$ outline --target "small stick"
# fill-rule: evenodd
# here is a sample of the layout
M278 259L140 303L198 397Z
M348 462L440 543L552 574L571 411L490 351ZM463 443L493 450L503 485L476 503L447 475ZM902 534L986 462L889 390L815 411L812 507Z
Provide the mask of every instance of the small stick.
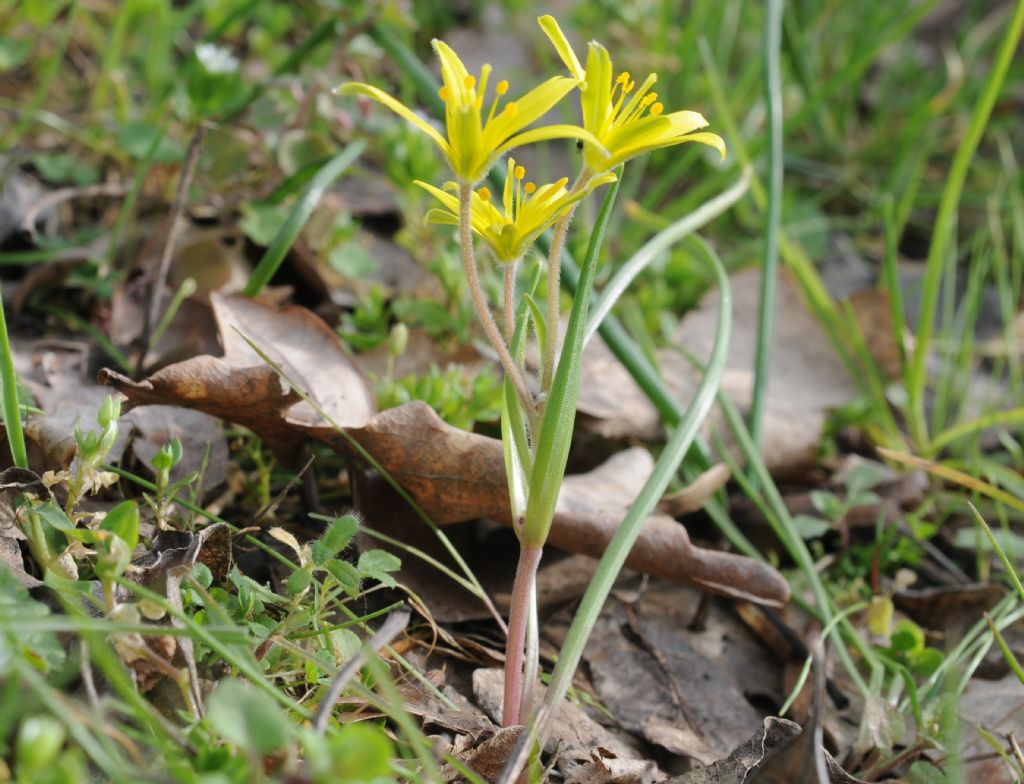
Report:
M200 124L196 129L189 144L174 203L172 207L167 237L155 276L151 283L150 296L150 305L147 313L142 340L142 345L147 345L153 329L157 322L163 289L180 231L181 218L188 200L188 195L194 176L205 131L205 126ZM140 364L145 353L140 354Z
M320 734L324 733L333 708L346 686L364 665L369 654L375 654L390 643L406 626L410 617L410 610L404 606L391 613L379 629L364 644L359 651L333 678L325 696L318 706L313 723L314 731Z

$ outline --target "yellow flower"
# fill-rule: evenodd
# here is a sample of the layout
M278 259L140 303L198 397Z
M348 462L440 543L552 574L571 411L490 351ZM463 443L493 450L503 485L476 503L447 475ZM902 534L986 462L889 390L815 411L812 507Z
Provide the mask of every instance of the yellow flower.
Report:
M471 194L471 229L490 246L499 262L508 263L521 258L540 234L587 194L589 189L567 190L568 177L540 186L525 180L525 168L509 158L501 208L495 205L488 188L480 188ZM458 185L450 182L442 189L417 180L416 184L434 195L447 209L430 209L426 217L429 222L450 225L458 225L459 200L457 195ZM593 188L615 180L615 175L609 172L596 179L589 187Z
M439 93L446 106L446 137L406 106L380 89L361 83L348 83L335 90L341 94L360 93L375 99L416 126L433 140L446 156L453 172L459 181L472 184L484 177L500 155L514 147L556 138L584 139L600 153L600 143L582 128L570 125L551 125L528 130L523 130L542 116L577 85L577 78L553 77L514 101L508 101L499 109L509 86L506 80L498 81L486 117L482 114L491 66L484 65L478 78L470 74L456 53L445 42L434 39L433 46L440 59L443 83Z
M596 41L589 44L586 69L583 68L555 19L546 14L538 19L539 24L574 77L581 82L581 99L584 128L599 141L601 147L592 147L585 138L584 163L594 171L605 171L635 156L660 148L687 142L698 142L716 148L724 158L726 146L719 136L710 132L694 133L709 124L701 114L691 111L679 111L664 115L664 106L651 90L658 77L651 73L638 89L628 72L622 72L614 78L611 60L607 50Z

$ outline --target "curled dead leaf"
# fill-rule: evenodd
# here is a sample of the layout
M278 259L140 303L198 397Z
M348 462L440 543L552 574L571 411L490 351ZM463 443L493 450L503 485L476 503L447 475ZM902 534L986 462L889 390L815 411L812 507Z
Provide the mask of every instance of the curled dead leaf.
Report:
M277 309L245 297L213 294L211 300L224 356L202 355L165 367L139 383L111 369L101 370L100 379L128 396L128 407L150 404L173 404L195 409L245 426L256 432L283 462L292 463L305 436L324 438L334 433L330 422L286 384L245 340L250 339L314 400L332 421L343 427L361 426L375 409L371 390L361 373L354 367L334 331L307 309L296 306Z

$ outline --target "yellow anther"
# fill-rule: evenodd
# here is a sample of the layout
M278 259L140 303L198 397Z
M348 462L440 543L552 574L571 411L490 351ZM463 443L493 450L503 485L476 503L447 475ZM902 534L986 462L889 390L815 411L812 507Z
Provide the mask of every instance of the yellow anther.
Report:
M555 190L557 190L565 187L566 184L568 184L568 177L564 177L553 183Z
M509 88L509 84L507 80L502 80L498 82L495 88L495 93L498 95L503 95L507 92Z
M482 202L488 202L491 197L491 192L485 187L483 187L478 190L478 195Z
M622 89L624 93L631 93L635 86L635 81L630 81L624 85Z
M451 98L451 89L447 86L442 86L438 92L439 96L442 100L446 102Z
M464 79L464 85L467 89L471 89L475 86L476 82L475 77L471 75L467 75Z
M525 168L521 165L516 165L513 172L515 178L518 180L522 180L525 175Z
M630 75L628 71L624 71L617 76L616 82L621 85L624 85L628 83L630 79Z
M537 187L534 182L527 182L524 186L525 193L529 195L535 192Z
M504 109L504 113L508 114L510 117L515 115L517 111L517 107L515 102L509 102Z
M649 106L657 100L657 93L651 92L643 98L642 102L644 106Z
M663 111L664 108L662 103L656 102L651 106L650 110L650 114L654 116L660 115Z

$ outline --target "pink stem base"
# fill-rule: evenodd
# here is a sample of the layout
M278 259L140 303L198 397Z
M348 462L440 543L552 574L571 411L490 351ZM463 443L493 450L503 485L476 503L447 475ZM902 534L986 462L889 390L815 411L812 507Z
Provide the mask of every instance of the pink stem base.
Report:
M523 689L523 672L525 643L530 599L542 553L541 547L523 545L521 549L512 592L506 650L503 713L502 725L506 727L522 724L521 701Z

